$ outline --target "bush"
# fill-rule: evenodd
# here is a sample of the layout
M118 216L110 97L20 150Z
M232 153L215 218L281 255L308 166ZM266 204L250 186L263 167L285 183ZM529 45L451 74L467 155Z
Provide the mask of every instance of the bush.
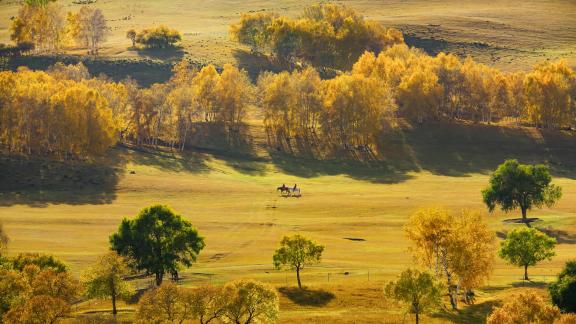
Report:
M165 26L158 26L160 27L145 29L143 30L136 35L136 43L140 44L148 48L166 48L176 46L174 45L182 40L182 36L177 30L171 29Z
M567 262L563 271L559 274L557 282L553 283L549 288L549 289L553 304L565 312L576 312L576 260Z

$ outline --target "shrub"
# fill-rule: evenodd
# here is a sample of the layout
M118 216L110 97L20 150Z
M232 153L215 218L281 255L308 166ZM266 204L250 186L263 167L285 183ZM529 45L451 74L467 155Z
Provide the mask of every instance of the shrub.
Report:
M136 35L136 43L140 44L148 48L166 48L176 46L174 45L182 40L182 36L177 30L171 29L165 26L158 26L160 27L145 29L143 30Z

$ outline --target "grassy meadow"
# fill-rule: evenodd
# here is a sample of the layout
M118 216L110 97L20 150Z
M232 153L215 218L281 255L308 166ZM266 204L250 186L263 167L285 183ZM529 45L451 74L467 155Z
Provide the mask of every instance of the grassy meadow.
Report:
M252 126L253 140L250 152L197 150L184 156L168 152L144 152L122 147L113 149L105 159L92 165L77 164L66 169L57 163L13 159L3 161L4 174L0 216L11 240L9 253L36 251L53 254L66 261L77 276L108 247L108 236L115 231L122 217L133 217L145 206L157 203L168 204L198 227L207 244L196 265L182 273L185 284L220 283L239 278L253 278L282 287L281 320L287 322L296 320L381 322L383 314L393 322L401 321L404 315L398 308L392 308L382 297L382 285L413 263L402 228L409 216L420 207L440 205L456 210L467 208L481 211L499 236L519 225L504 224L503 220L520 216L497 212L488 216L479 191L487 185L489 172L506 157L515 157L524 162L545 162L552 166L556 183L563 187L564 197L554 209L535 210L528 215L543 219L535 225L558 238L557 256L529 270L533 283L522 282L522 269L509 266L499 259L487 287L479 291L477 304L459 314L447 312L433 321L440 322L481 321L499 296L524 285L544 290L544 283L552 281L565 262L576 257L576 209L575 138L561 133L542 133L533 129L476 125L434 125L417 129L405 129L390 138L388 145L390 160L371 166L337 160L323 161L291 158L266 151L261 140L261 129L256 123ZM321 265L303 271L303 283L312 290L307 296L289 289L296 285L294 274L272 269L272 255L282 235L299 232L327 246ZM302 188L303 198L282 198L274 189L283 183L290 186L296 183ZM77 305L78 313L98 311L98 304ZM19 190L7 190L7 182ZM125 310L133 309L134 305L126 305Z

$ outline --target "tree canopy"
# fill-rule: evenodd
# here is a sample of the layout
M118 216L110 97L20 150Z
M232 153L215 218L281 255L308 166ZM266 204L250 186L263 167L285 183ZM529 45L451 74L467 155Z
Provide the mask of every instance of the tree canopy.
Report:
M172 211L169 207L161 205L154 205L141 210L135 219L123 219L117 232L110 237L111 248L120 255L127 257L134 261L133 266L139 270L144 270L155 275L157 286L161 284L165 273L176 273L181 266L190 267L196 260L197 256L205 246L204 239L199 234L196 228L191 223Z
M533 207L552 206L561 198L561 188L551 183L552 179L548 167L544 165L525 165L521 164L516 160L507 160L499 166L491 176L489 187L482 191L483 199L489 210L493 211L497 205L500 205L503 211L508 212L517 208L521 209L523 221L527 223L526 213Z
M273 259L273 263L275 267L279 269L283 266L287 266L296 271L297 279L299 288L302 288L300 276L300 271L306 266L320 262L321 256L324 250L324 246L320 245L309 239L297 234L293 236L285 236L280 243L281 247L274 252Z
M516 294L506 300L502 306L495 309L490 315L487 320L487 324L505 324L528 323L542 324L553 323L559 323L555 320L560 319L561 315L560 311L555 307L545 302L545 300L533 291L527 291L517 294Z
M413 243L412 250L417 261L423 265L433 268L437 276L445 277L452 308L457 309L459 290L461 286L465 291L465 300L469 301L473 289L481 286L489 277L493 269L495 249L495 233L489 229L486 223L479 214L464 210L457 216L443 208L423 208L413 215L405 226L405 234Z
M554 250L556 245L556 239L548 236L544 233L532 228L519 228L508 233L505 240L501 242L501 247L499 253L500 257L506 260L513 265L524 267L524 279L529 280L527 267L536 265L539 262L547 259L550 260L555 254Z
M562 271L559 275L556 282L550 285L549 289L553 304L555 305L564 312L576 313L576 261L568 261Z
M84 283L86 287L86 295L91 298L98 298L100 299L111 298L112 302L112 314L116 315L117 311L116 304L118 299L129 297L132 291L131 286L123 280L123 277L129 274L128 265L124 259L115 252L110 252L98 258L98 261L88 270L84 273Z
M396 282L390 282L385 286L384 291L387 296L403 303L407 305L409 313L415 314L415 322L418 324L420 315L428 311L438 308L441 304L442 292L443 288L441 284L437 282L433 275L413 269L407 269L401 273Z

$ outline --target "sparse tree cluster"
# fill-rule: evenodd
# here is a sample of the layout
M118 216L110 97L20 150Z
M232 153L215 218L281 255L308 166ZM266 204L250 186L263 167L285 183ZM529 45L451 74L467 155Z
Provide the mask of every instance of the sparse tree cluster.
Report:
M310 63L318 67L328 67L342 69L349 69L362 53L366 51L379 52L392 44L403 43L402 33L394 29L386 29L376 22L368 20L351 8L334 4L318 4L306 8L301 16L296 19L292 19L274 14L259 13L251 14L243 14L239 22L230 27L231 37L241 43L250 46L253 51L271 51L277 59L283 62L295 63L299 61Z
M98 55L100 45L105 41L108 31L107 23L102 11L88 6L84 6L76 13L69 12L67 18L69 36L78 43L89 49L89 54Z
M162 25L157 27L145 29L137 33L134 37L133 42L140 44L148 48L156 48L161 49L166 48L173 47L182 40L182 35L177 30L168 28L168 27ZM132 38L131 36L128 38Z
M155 289L148 292L142 297L138 306L137 317L140 323L179 323L194 321L204 324L219 321L235 323L242 323L273 322L278 318L279 304L278 296L274 288L262 283L250 280L241 280L228 283L222 287L210 286L204 286L192 289L179 287L171 283L165 283Z
M23 2L17 16L12 22L10 28L12 40L20 47L30 46L41 52L48 52L59 51L65 44L77 43L88 49L90 54L97 55L100 45L105 41L108 31L106 20L101 10L84 5L77 13L73 12L64 13L63 7L54 0L32 0Z

